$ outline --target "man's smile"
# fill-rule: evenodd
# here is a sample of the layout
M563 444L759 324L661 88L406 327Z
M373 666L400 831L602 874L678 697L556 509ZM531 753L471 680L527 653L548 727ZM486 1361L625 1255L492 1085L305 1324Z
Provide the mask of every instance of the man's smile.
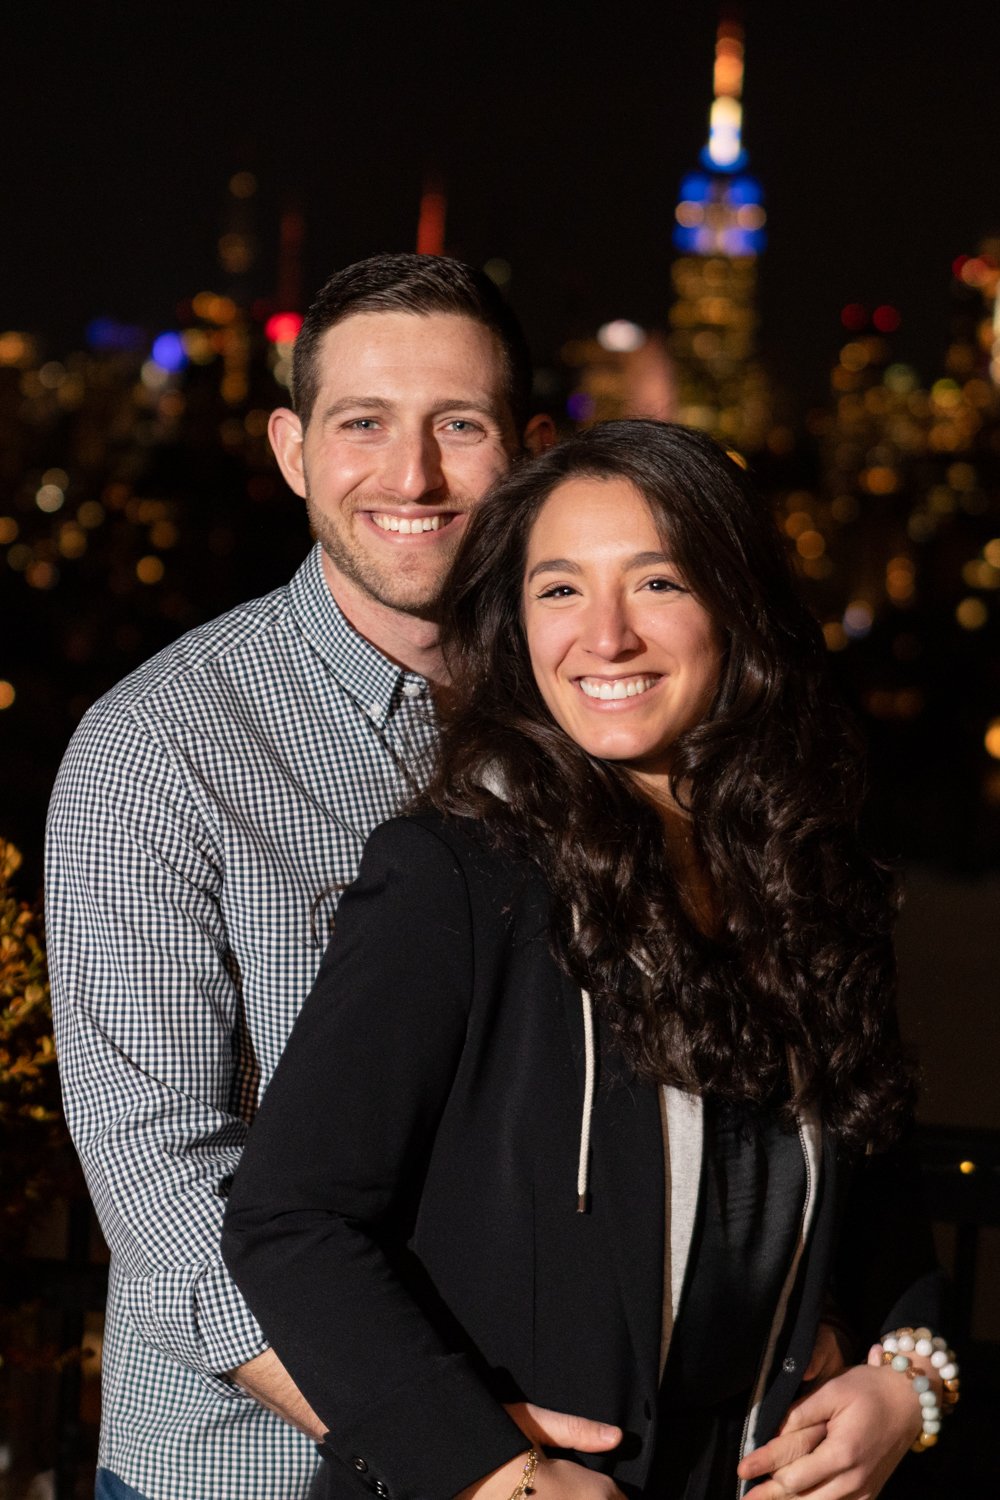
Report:
M376 511L365 512L376 527L383 531L403 535L409 535L430 532L436 532L446 527L456 518L457 512L441 512L408 516Z

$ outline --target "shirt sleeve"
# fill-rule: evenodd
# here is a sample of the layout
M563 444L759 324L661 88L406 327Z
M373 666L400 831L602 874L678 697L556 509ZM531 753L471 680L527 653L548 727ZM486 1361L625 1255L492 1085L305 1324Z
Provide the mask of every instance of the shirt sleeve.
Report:
M453 1332L439 1326L419 1290L420 1274L405 1250L438 1126L462 1058L473 987L472 924L464 875L450 848L429 829L397 820L375 831L366 848L358 880L341 899L334 939L266 1093L231 1193L223 1239L224 1254L284 1365L329 1430L323 1450L393 1500L444 1500L526 1449L526 1442Z
M240 1097L237 1057L242 1012L219 905L223 869L214 830L170 753L127 713L115 713L105 702L90 712L67 751L49 809L46 857L46 917L54 1021L65 1111L106 1240L115 1258L118 1295L141 1336L166 1355L208 1376L229 1372L266 1348L262 1333L220 1258L223 1195L239 1158L252 1101Z

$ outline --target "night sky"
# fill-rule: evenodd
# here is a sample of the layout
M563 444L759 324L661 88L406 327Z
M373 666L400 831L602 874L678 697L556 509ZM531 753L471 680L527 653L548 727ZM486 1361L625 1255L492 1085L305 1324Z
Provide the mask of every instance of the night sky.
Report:
M185 0L167 5L98 2L17 6L7 18L2 68L4 248L0 325L40 331L56 357L79 343L86 320L97 312L167 327L177 301L204 287L226 290L214 252L228 177L245 168L259 177L260 293L272 291L279 207L297 197L307 218L304 285L310 293L331 269L378 249L412 248L421 181L429 169L443 174L449 196L448 249L476 263L503 256L515 269L510 291L540 358L611 316L662 324L669 304L670 235L678 182L705 142L717 4L364 4ZM928 380L938 374L947 334L949 263L1000 224L996 127L1000 8L874 3L792 4L744 4L746 34L745 143L766 191L771 241L761 267L764 348L780 381L821 400L845 302L895 303L904 317L894 348Z

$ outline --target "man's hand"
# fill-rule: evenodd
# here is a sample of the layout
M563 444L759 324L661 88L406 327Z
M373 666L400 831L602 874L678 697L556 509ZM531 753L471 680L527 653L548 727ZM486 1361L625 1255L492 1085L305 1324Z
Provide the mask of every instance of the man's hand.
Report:
M807 1494L810 1500L874 1500L922 1428L919 1405L909 1382L890 1369L873 1365L855 1367L830 1379L792 1406L775 1438L743 1459L736 1470L742 1480L771 1474L767 1482L752 1491L754 1500L783 1500Z
M821 1383L844 1371L847 1367L842 1345L836 1329L830 1323L822 1322L818 1326L813 1352L803 1378L805 1383L815 1382Z
M273 1351L269 1349L230 1373L230 1377L234 1383L265 1407L316 1442L321 1442L328 1428L310 1407Z

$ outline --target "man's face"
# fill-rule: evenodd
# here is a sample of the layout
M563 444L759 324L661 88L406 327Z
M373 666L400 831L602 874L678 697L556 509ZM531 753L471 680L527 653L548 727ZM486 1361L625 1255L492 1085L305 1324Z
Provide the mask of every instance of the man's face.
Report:
M480 323L460 315L381 312L353 314L327 331L317 349L318 390L306 434L290 412L275 413L271 437L287 480L306 501L312 527L335 571L367 599L406 615L431 616L469 514L492 481L506 471L519 446L505 392L503 354L493 334Z

